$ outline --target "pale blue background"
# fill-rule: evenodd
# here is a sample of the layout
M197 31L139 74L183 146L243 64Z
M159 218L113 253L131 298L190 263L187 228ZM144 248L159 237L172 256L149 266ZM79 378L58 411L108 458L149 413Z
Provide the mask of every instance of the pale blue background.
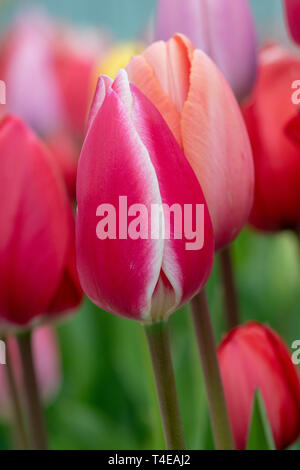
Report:
M86 25L90 24L102 26L113 32L116 37L120 39L129 39L140 35L155 9L156 0L40 0L36 1L18 0L0 0L9 6L4 7L1 20L2 24L6 22L12 15L16 9L30 5L45 6L49 12L60 18L75 22L82 25ZM285 40L285 31L283 26L281 0L251 0L252 7L257 21L260 39L263 40L271 38Z

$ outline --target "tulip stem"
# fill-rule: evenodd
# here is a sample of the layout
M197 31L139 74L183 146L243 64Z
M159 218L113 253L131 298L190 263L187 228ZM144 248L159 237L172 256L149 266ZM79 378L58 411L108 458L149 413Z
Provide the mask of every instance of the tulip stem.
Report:
M224 295L224 308L226 319L227 327L229 331L240 324L240 314L236 286L234 275L233 267L232 258L230 247L227 247L221 251L219 255L223 287Z
M37 382L32 353L32 333L30 331L17 335L22 365L25 394L25 400L30 438L30 442L32 449L41 450L47 449L47 436L43 412Z
M25 450L29 448L28 440L26 432L24 420L20 398L18 389L17 385L9 348L9 344L6 337L6 365L5 369L6 373L6 378L7 386L11 403L11 408L13 424L13 429L14 435L16 442L18 448Z
M167 450L178 450L185 449L185 441L177 394L174 372L172 363L170 347L167 326L167 322L160 322L150 325L145 325L144 327L149 348L155 379L160 409Z
M191 308L198 344L206 388L207 397L214 439L216 449L221 450L234 450L234 443L231 430L224 393L216 350L216 345L210 315L205 289L203 290L193 298L191 302Z

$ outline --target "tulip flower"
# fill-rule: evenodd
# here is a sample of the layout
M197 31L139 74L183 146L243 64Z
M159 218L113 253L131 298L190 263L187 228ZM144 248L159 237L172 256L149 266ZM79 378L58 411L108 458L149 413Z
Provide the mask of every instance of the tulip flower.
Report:
M201 289L207 280L211 269L213 256L213 237L211 224L202 190L180 147L158 111L142 93L129 83L125 71L120 71L114 82L106 77L100 77L90 116L89 126L79 162L77 184L77 262L80 281L84 291L91 300L106 311L130 318L150 323L165 319ZM163 203L172 209L173 203L184 216L185 204L204 209L200 220L196 220L196 227L201 225L203 232L193 246L186 245L189 237L185 229L183 233L175 235L176 230L183 226L176 216L170 217L169 230L170 238L156 236L159 221L152 209L162 207ZM164 211L162 226L167 227L167 215Z
M5 81L7 90L7 110L21 116L34 128L41 133L50 132L55 128L62 125L63 117L63 111L60 93L53 65L53 56L51 45L53 38L53 31L48 21L35 15L31 17L22 17L18 19L3 41L1 49L0 62L1 78Z
M300 26L299 28L300 20L300 5L298 0L283 0L283 2L285 9L287 25L291 36L294 41L300 45Z
M246 129L237 103L229 86L212 61L201 50L195 50L190 41L183 35L176 35L167 42L160 41L149 46L143 54L132 59L127 68L129 78L152 102L162 114L180 146L181 146L201 185L211 215L214 231L216 249L221 249L235 239L247 220L251 208L254 182L252 154Z
M61 381L61 368L57 338L54 328L46 326L35 329L32 337L34 361L36 368L39 387L43 401L48 402L54 398L58 391ZM11 365L14 372L16 383L18 390L22 389L22 375L21 364L16 339L10 335L6 342L6 347L10 355ZM5 418L10 414L10 401L9 392L7 386L4 367L0 367L0 415Z
M255 322L250 322L231 331L223 340L218 349L218 355L234 438L238 449L245 449L249 431L251 416L251 411L255 392L258 388L262 395L266 409L267 415L277 449L284 449L293 443L300 436L300 382L298 372L291 359L291 355L281 338L270 328Z
M70 272L71 255L73 223L68 199L60 173L47 149L28 127L19 119L12 116L8 116L0 122L0 163L1 167L0 180L0 301L1 321L17 326L26 327L44 318L61 289L69 291L69 283L64 280L71 278L65 273Z
M243 112L253 149L256 183L255 188L254 203L250 219L251 224L258 229L269 231L297 228L300 222L300 195L299 191L300 177L300 155L299 136L297 139L298 117L298 111L297 100L292 99L297 97L297 90L294 86L300 75L300 60L298 56L291 53L278 45L272 45L263 49L260 54L259 73L258 81L251 98L244 106Z
M72 31L66 27L57 27L45 16L31 12L18 18L4 39L0 53L0 75L7 85L7 103L6 110L20 116L40 134L46 135L55 133L63 129L73 134L78 138L82 138L91 97L90 91L95 67L99 62L105 42L102 38L86 32L81 33Z
M190 39L196 48L204 51L218 66L232 88L236 96L240 101L249 95L253 86L256 74L256 35L254 22L248 0L158 0L158 6L156 18L156 25L155 40L168 40L176 33L183 33Z

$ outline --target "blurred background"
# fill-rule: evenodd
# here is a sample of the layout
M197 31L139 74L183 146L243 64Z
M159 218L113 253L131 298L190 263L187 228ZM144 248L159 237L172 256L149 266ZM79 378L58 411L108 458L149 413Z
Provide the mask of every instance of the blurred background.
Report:
M85 300L79 311L57 326L63 367L63 378L58 394L47 406L46 412L51 447L57 449L147 449L163 448L164 444L151 367L143 331L139 324L109 315ZM299 242L293 234L287 233L267 236L245 229L234 244L234 259L243 321L255 319L269 324L282 335L289 347L293 341L300 338L300 261ZM80 26L102 28L114 41L135 40L144 36L155 9L155 0L58 0L40 0L35 2L0 0L0 25L3 32L19 11L37 6L55 19ZM189 311L185 308L171 316L172 344L179 395L188 447L192 449L213 448L198 354ZM275 38L284 43L288 41L284 27L280 0L251 0L258 27L260 42ZM222 292L219 281L219 267L217 258L214 271L208 285L208 294L216 336L219 341L224 330L222 310ZM3 420L0 426L0 448L11 448L10 429Z

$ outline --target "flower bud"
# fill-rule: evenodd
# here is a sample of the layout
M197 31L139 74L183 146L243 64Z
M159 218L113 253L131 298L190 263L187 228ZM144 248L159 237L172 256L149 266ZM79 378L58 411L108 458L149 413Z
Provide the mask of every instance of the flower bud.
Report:
M250 322L231 331L223 340L218 349L218 355L230 420L236 444L237 449L245 449L249 432L252 406L256 390L259 389L262 395L271 429L277 449L284 449L293 443L300 436L300 382L298 372L291 359L291 355L281 338L271 328L254 322Z

